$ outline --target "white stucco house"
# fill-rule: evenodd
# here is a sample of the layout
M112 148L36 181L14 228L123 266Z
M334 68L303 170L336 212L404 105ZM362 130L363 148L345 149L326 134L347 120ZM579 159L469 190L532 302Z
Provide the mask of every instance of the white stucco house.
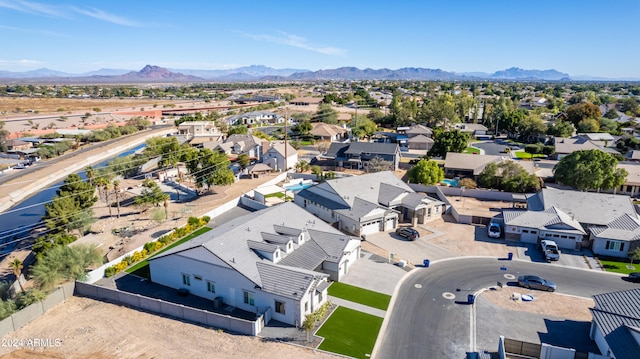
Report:
M593 225L589 227L590 237L592 244L592 250L594 254L614 257L627 258L630 251L640 246L640 220L635 216L625 214L613 220L605 225Z
M507 209L503 210L505 239L534 243L544 239L555 240L560 248L573 249L580 249L584 246L592 246L595 253L600 250L604 254L620 256L625 255L631 245L613 244L607 243L628 242L635 241L634 233L635 229L633 223L640 223L633 204L630 197L622 195L554 189L545 188L537 193L527 196L527 210ZM627 228L622 231L621 226Z
M590 330L590 337L596 344L602 355L607 358L624 359L637 359L640 355L640 289L625 290L616 292L605 293L593 296L595 304L594 308L590 309L593 318Z
M328 279L339 281L360 256L360 239L345 235L292 203L288 202L236 218L200 236L148 260L152 282L176 289L186 289L193 295L221 302L227 305L251 312L292 325L302 324L305 315L317 310L327 299Z
M351 234L358 236L395 229L401 222L410 223L414 225L426 223L442 216L443 202L421 193L417 193L390 171L384 171L364 175L340 178L326 181L318 185L307 188L295 194L294 202L309 212L329 223L333 224L339 229Z
M271 141L268 147L263 147L264 153L262 157L262 163L266 164L273 169L279 171L285 171L294 167L298 161L298 153L296 149L288 143L285 145L284 141ZM284 150L286 145L286 151Z

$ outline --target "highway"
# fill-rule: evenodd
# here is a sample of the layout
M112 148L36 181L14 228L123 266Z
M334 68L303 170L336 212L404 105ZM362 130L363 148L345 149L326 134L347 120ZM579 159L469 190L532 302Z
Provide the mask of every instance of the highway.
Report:
M457 258L434 263L428 268L415 270L405 278L394 297L381 331L379 340L374 351L374 358L464 358L467 351L475 350L476 337L483 334L475 332L475 317L472 305L467 304L468 295L485 288L496 286L499 281L504 285L515 285L519 274L537 274L552 280L558 285L557 293L586 297L607 292L636 288L636 284L623 281L619 275L565 267L543 263L536 263L521 261L504 261L493 258Z

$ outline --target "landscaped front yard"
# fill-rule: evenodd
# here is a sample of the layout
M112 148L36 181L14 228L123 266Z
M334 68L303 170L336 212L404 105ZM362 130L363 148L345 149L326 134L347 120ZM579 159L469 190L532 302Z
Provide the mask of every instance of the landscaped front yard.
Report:
M516 157L520 159L543 158L546 157L545 155L541 154L532 154L522 151L517 151L515 152L514 152Z
M319 349L352 357L365 359L369 358L376 342L377 336L383 322L383 318L364 313L344 307L338 307L325 322L315 335L325 338L319 347Z
M628 261L607 260L599 259L599 260L603 267L606 271L620 273L624 274L628 274L632 272L640 272L640 263L632 264Z
M339 282L333 282L331 286L328 289L328 295L340 298L382 310L386 311L392 296L384 294Z
M148 259L153 257L170 249L187 241L207 232L213 229L205 226L197 230L190 234L155 253L147 259L143 260L136 264L125 270L127 273L132 274L149 279L151 279L150 277L149 264Z

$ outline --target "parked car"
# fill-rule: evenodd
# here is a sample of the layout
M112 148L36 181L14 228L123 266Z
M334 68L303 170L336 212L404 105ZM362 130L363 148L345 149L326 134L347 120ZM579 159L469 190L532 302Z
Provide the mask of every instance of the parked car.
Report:
M555 283L549 280L547 280L539 276L535 275L524 275L518 277L518 285L525 288L530 289L536 289L543 290L551 292L554 292L557 288Z
M632 272L631 274L630 272L627 278L630 282L640 282L640 272Z
M540 245L543 252L547 261L555 261L559 260L560 254L559 249L556 242L551 240L542 240Z
M411 227L400 227L396 229L396 234L407 239L412 241L418 239L419 237L419 232L415 229Z
M501 236L501 228L499 224L497 223L491 222L487 227L487 235L491 238L500 238Z

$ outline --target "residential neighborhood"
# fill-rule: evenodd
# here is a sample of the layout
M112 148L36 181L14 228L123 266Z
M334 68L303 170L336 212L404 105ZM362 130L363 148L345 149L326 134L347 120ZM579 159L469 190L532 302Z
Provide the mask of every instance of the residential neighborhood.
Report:
M84 109L78 114L13 114L3 125L0 189L1 244L8 288L3 328L9 336L47 318L49 304L85 299L191 323L195 327L293 344L329 355L356 357L430 357L427 352L446 353L445 357L460 357L468 353L544 357L544 352L575 353L574 358L635 358L640 346L635 334L634 304L640 267L640 224L638 194L640 189L638 88L599 84L597 102L586 97L591 88L534 83L334 82L247 88L240 84L208 88L210 98L201 98L202 88L183 87L196 98L168 97L154 107L151 98L136 98L141 104L125 109ZM70 274L50 264L53 257L82 272ZM38 293L39 314L24 320L34 302L25 300ZM83 253L95 253L96 261L72 265ZM96 89L69 85L82 99ZM342 323L368 323L364 328L341 331ZM64 283L73 284L69 297L61 293ZM54 117L57 126L38 125ZM341 345L345 337L359 345ZM20 214L37 206L39 213ZM53 283L43 273L56 273ZM60 91L40 84L42 91ZM450 103L446 112L436 103ZM32 195L37 204L24 201Z

